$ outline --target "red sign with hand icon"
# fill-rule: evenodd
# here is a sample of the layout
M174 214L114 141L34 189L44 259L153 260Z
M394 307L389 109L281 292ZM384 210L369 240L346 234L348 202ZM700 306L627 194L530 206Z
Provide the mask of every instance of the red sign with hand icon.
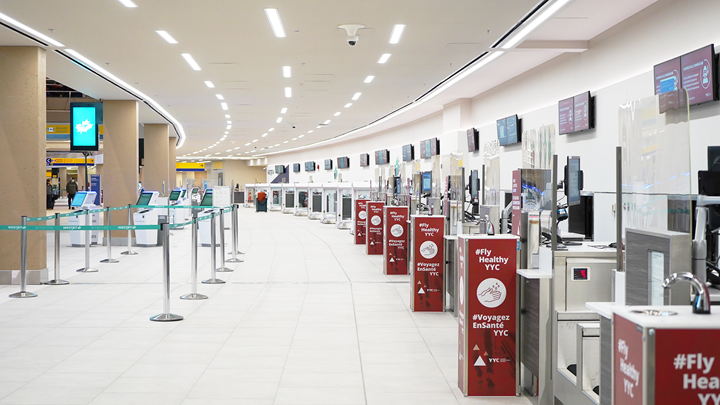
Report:
M444 292L443 277L445 261L444 244L445 216L412 216L412 251L413 257L411 269L411 280L412 286L411 309L415 311L433 311L442 312L444 308Z
M516 377L517 358L516 341L516 263L518 237L511 235L497 235L495 236L459 236L458 241L459 260L457 284L459 335L459 387L466 396L515 396L517 388Z

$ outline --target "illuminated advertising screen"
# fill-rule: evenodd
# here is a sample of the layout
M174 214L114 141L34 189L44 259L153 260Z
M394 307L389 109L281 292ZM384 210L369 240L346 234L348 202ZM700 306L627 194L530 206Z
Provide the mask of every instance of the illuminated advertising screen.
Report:
M715 79L715 56L713 44L696 50L680 57L682 87L687 91L689 105L693 105L716 100Z
M75 151L99 151L99 125L102 124L102 103L70 103L70 122L71 126L70 137L70 150Z
M574 107L573 105L574 115L574 132L587 130L591 128L591 105L590 92L586 92L576 96L573 98Z
M678 57L654 66L653 73L654 71L654 81L655 87L654 94L660 94L672 91L678 90L680 83L680 75L681 67L680 58Z

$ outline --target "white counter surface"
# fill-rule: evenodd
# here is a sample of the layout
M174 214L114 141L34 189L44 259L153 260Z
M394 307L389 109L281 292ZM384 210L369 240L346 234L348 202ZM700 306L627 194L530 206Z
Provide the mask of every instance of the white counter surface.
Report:
M518 269L517 274L527 279L550 279L554 276L551 268L542 268L540 269Z
M587 302L586 307L591 310L608 319L612 318L613 310L612 312L613 307L617 306L617 304L613 302Z
M625 318L645 328L666 329L720 329L720 308L717 308L709 314L705 315L692 313L692 307L689 305L676 306L612 306L612 312ZM677 315L671 316L650 316L631 312L634 310L643 310L650 309L661 311L672 311L677 313Z

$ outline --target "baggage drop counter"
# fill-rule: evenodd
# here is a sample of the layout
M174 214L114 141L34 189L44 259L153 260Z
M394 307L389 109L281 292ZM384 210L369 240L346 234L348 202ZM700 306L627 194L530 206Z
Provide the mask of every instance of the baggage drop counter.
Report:
M295 186L288 184L282 184L282 190L281 194L282 198L282 214L294 214L295 210L296 198Z
M337 219L337 197L338 187L337 183L324 183L322 186L322 212L321 223L326 224L335 224Z
M341 229L351 229L352 225L352 200L353 202L352 193L352 183L338 183L337 192L337 205L338 209L337 211L336 228Z
M323 213L323 195L322 186L319 184L308 184L308 191L309 194L308 199L308 219L314 220L318 220L322 219Z
M297 200L295 205L295 209L293 213L294 216L309 216L308 208L309 200L308 188L308 184L295 183L295 189Z
M282 211L283 203L282 199L283 197L283 184L269 184L269 193L267 197L268 199L268 211Z

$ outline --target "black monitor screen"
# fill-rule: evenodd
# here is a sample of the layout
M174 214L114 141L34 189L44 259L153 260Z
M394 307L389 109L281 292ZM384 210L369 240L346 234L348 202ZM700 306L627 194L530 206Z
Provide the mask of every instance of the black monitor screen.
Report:
M689 106L702 103L712 101L717 99L715 87L715 72L716 66L715 59L714 46L711 44L680 57L682 87L687 91L688 101Z
M568 134L574 132L574 109L573 111L574 103L574 99L575 98L572 97L559 101L558 105L559 119L559 134Z
M567 197L567 205L570 206L580 204L580 191L582 188L582 183L580 167L580 157L568 157L564 189L565 194Z
M153 193L151 192L143 192L139 197L136 205L145 206L147 206L150 202L153 195Z
M506 139L506 145L512 144L520 142L520 128L519 121L517 115L513 115L506 118L505 121L506 127L505 131Z
M169 197L169 201L176 201L179 199L181 191L179 190L176 190L172 191Z
M440 154L440 144L438 139L436 138L431 138L430 141L430 152L431 156L436 156Z
M313 161L309 162L305 162L305 171L307 172L311 171L315 171L315 162Z
M276 165L275 168L275 172L276 174L280 174L284 173L284 166L282 165Z
M584 131L592 128L592 109L590 91L582 93L574 97L573 101L574 105L573 109L574 111L574 132Z
M432 182L432 172L423 172L422 175L422 186L421 190L424 194L425 193L431 192Z
M409 145L404 145L402 148L402 159L404 162L408 162L413 160L414 158L414 148L412 144L407 144Z
M497 120L496 124L497 128L497 138L498 136L499 145L503 146L508 144L507 140L506 129L506 119L505 118Z
M205 193L202 200L200 205L203 206L212 206L213 204L213 197L212 190L208 189Z
M298 163L294 163L293 166L293 172L300 172L300 164Z
M361 154L360 157L360 165L361 167L365 167L369 166L369 154Z
M471 128L467 130L467 134L468 152L474 152L479 150L479 134L478 130L474 128Z
M396 195L401 193L401 179L398 175L398 177L394 177L394 194L396 194Z
M470 190L471 198L472 202L477 202L478 200L478 193L479 185L478 170L471 170L470 177Z

